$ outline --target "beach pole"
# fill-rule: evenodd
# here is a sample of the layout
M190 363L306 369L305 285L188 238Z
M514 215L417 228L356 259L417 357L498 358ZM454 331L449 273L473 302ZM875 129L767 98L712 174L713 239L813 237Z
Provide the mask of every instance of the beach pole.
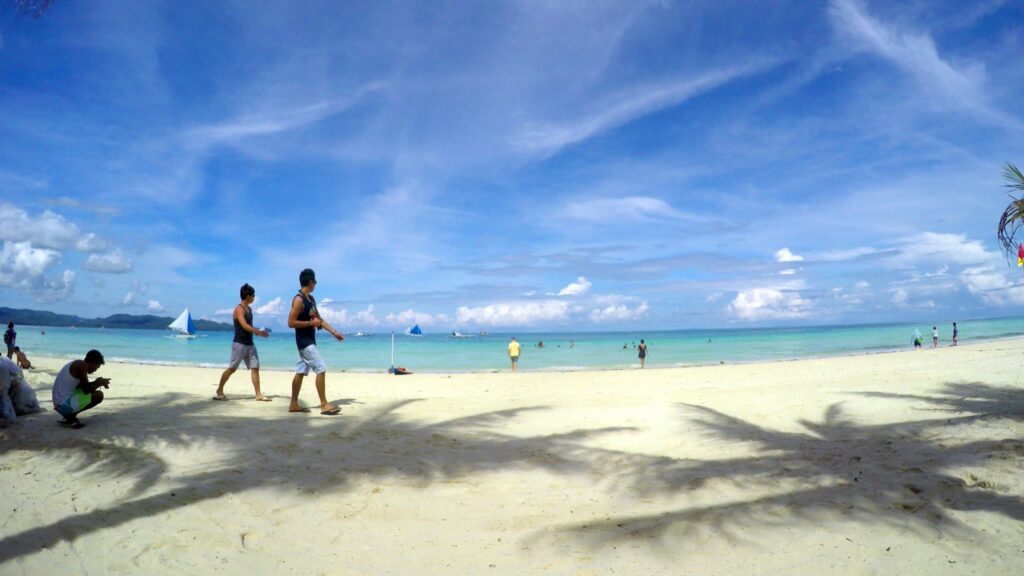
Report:
M392 332L391 335L391 364L390 373L394 375L394 332Z

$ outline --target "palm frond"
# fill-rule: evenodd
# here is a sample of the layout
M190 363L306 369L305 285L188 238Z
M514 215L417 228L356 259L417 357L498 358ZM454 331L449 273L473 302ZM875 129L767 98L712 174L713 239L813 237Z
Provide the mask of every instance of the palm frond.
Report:
M1007 257L1012 259L1017 247L1015 237L1017 233L1024 224L1024 175L1014 164L1006 163L1003 172L1003 178L1009 182L1005 185L1012 190L1008 193L1012 200L1001 216L997 230L997 238ZM1014 196L1013 191L1021 192L1021 197Z

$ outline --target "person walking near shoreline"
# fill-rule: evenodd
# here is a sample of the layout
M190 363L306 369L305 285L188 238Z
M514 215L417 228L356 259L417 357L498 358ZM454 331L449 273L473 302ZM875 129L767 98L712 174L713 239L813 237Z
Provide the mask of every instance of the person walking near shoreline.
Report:
M256 401L268 401L272 399L262 394L260 386L259 363L258 353L253 340L253 334L265 338L270 334L266 330L254 328L252 324L253 316L251 306L255 299L255 291L253 287L246 283L240 288L240 296L241 300L234 310L233 315L234 334L229 365L222 375L213 400L227 401L228 397L224 393L224 387L227 381L243 361L250 370Z
M647 353L647 346L644 340L642 338L638 347L639 352L638 353L638 357L640 361L640 366L642 370L645 365L645 361Z
M957 346L958 344L958 330L956 322L953 322L952 327L952 346Z
M933 348L937 348L938 347L939 337L938 333L937 326L933 326L932 330L933 342Z
M304 378L312 369L316 375L316 387L320 402L321 415L337 415L341 410L327 401L325 390L326 366L316 346L316 330L325 329L335 337L339 342L344 340L344 336L335 330L318 314L315 301L312 293L317 284L314 270L306 268L299 275L300 290L293 299L288 319L288 326L294 329L299 356L295 374L293 378L289 412L309 412L308 408L301 407L298 402L298 398Z

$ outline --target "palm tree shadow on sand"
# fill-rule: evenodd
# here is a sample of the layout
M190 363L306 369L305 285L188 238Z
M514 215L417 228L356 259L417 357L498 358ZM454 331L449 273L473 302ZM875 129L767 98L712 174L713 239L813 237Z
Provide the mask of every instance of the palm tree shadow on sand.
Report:
M713 439L742 443L757 451L757 456L709 461L633 457L626 473L631 482L630 490L643 495L698 495L701 489L713 485L756 491L760 496L742 501L677 509L657 514L626 516L564 526L560 530L580 536L594 546L624 541L666 542L710 532L740 543L753 524L762 527L805 525L821 526L838 520L891 525L923 536L972 530L950 512L988 511L1024 522L1024 499L983 478L982 469L996 459L1010 475L1024 460L1024 442L1019 438L997 438L957 442L954 427L970 425L982 417L1011 417L1020 406L1020 391L977 384L948 385L941 394L929 400L965 414L957 417L879 425L860 425L844 414L841 404L831 404L819 422L800 420L803 431L787 432L765 428L706 407L684 404L680 408ZM1018 405L1007 407L1007 396L1013 396Z
M546 409L542 407L527 407L479 414L440 422L424 422L403 418L398 412L415 399L392 402L367 417L344 416L326 422L312 416L282 414L288 432L278 435L265 433L268 420L232 416L219 403L167 394L122 408L115 398L86 416L88 428L76 432L57 428L55 415L38 416L12 430L0 431L0 456L13 449L34 451L43 464L70 471L71 481L123 481L131 486L116 504L105 506L0 539L0 563L33 553L63 541L210 500L255 489L267 489L290 493L346 493L358 479L405 478L420 486L477 473L506 469L541 469L562 474L590 474L584 441L595 436L631 428L602 428L531 437L513 436L497 432L498 426L524 412ZM188 448L198 442L211 442L222 456L201 470L174 475L158 451L167 447ZM317 465L311 466L310 452L315 453Z

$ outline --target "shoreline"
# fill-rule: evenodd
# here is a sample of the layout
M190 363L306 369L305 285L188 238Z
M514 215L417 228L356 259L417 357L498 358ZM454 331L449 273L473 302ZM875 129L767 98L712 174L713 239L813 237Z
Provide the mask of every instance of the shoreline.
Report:
M741 366L756 364L770 364L853 357L915 352L915 348L890 348L868 349L835 354L793 357L683 364L663 365L649 365L642 370L649 371L685 369L732 365ZM195 368L224 370L227 366L227 362L219 364L209 363L192 363L115 357L107 358L107 364L116 364L178 368ZM641 370L637 361L628 365L605 367L581 366L569 366L562 368L543 368L533 369L520 367L517 372L536 374L552 373L607 372L628 372L634 370ZM949 344L935 348L923 346L916 352L952 348L962 348L1006 341L1024 340L1024 335L1003 336L973 338L954 347ZM511 373L509 367L486 370L413 370L412 374L437 375L459 375ZM343 368L329 369L327 373L352 374L389 374L387 369L369 370L357 370ZM30 359L34 362L36 358L47 361L64 362L74 358L63 359L46 353L32 355ZM260 372L291 372L291 366L261 366ZM245 370L244 365L239 367L238 372L242 374Z

